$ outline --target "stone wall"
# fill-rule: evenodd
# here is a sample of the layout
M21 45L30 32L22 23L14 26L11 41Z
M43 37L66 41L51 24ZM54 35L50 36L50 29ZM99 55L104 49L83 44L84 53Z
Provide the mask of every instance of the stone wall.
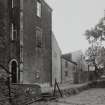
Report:
M40 86L31 84L30 85L24 84L14 84L10 85L10 96L9 93L9 86L8 88L9 84L8 84L6 79L0 77L0 105L11 105L12 102L12 105L23 105L28 103L32 101L32 100L36 100L41 94L41 90ZM11 102L10 100L11 98Z
M6 66L4 67L8 69L8 63L10 59L9 53L10 54L9 52L10 48L9 50L10 46L9 39L9 17L8 4L8 0L0 0L0 64L4 66Z
M52 11L45 2L41 0L41 17L39 17L36 15L37 9L37 0L24 0L23 3L23 30L24 28L23 35L23 58L24 62L23 73L23 83L38 83L42 84L47 83L51 83L51 79L52 61L52 51L51 42L52 24L52 15L51 13ZM42 33L42 42L41 47L37 47L36 42L36 32L37 28L41 29Z
M12 97L12 103L13 101L14 105L20 105L28 103L32 101L33 100L37 99L41 94L41 90L40 86L31 84L30 85L24 84L15 84L17 85L13 84L15 85L11 85L11 91L12 95L13 99Z
M80 83L84 83L90 81L96 80L96 76L94 72L95 71L88 71L90 72L86 71L81 71L83 72L79 71L78 72L74 72L74 83L76 84Z

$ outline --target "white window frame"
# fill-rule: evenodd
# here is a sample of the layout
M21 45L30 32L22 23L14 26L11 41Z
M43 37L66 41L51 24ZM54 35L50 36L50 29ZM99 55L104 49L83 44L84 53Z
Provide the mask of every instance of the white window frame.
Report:
M14 0L11 0L11 3L13 9L14 7Z
M14 24L12 22L11 29L11 38L12 42L14 40L16 40L17 36L17 32L16 28L15 30L14 28ZM15 37L14 35L15 35L16 35ZM14 33L15 33L16 34L14 34Z
M24 63L23 62L23 46L20 46L20 62Z
M39 79L40 77L40 72L38 71L36 71L36 79Z
M39 1L37 1L37 16L40 17L41 17L41 2Z

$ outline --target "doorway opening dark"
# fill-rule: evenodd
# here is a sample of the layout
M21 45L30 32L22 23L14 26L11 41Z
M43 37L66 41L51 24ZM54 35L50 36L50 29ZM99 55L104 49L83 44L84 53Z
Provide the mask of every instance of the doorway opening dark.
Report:
M18 79L18 75L17 66L17 62L16 61L12 61L11 64L11 69L12 77L12 81L10 82L14 83L17 83Z

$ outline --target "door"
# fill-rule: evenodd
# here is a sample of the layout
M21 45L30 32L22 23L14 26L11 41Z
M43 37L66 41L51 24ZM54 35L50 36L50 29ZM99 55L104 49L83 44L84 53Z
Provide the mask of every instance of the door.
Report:
M12 61L11 63L11 67L12 79L12 83L17 83L18 79L18 75L17 66L17 62L16 61Z

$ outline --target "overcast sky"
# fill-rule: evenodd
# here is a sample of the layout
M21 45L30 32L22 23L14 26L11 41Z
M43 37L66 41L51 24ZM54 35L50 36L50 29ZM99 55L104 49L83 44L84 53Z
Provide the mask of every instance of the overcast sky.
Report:
M63 53L71 52L74 51L82 49L83 50L87 48L88 47L88 43L84 36L85 30L89 29L95 25L96 24L97 24L101 17L102 18L104 16L105 4L105 0L46 0L53 10L53 31L55 34L56 38Z

